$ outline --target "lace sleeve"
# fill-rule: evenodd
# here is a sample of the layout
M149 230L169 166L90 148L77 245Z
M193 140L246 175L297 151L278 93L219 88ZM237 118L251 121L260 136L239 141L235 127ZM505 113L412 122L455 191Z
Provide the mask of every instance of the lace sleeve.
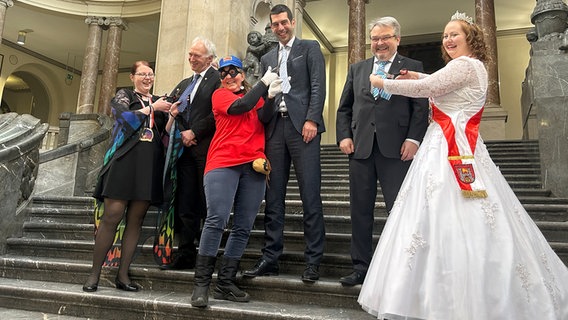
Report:
M384 89L389 93L418 98L419 97L437 97L448 93L469 85L476 81L475 70L473 64L468 60L464 58L458 58L451 61L443 68L429 76L421 77L417 80L384 80Z

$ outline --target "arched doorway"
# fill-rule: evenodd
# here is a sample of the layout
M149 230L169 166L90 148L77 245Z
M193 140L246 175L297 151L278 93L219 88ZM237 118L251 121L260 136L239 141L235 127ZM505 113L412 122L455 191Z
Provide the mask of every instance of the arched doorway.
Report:
M7 78L2 96L1 108L2 113L9 112L15 112L19 114L30 114L44 122L48 122L51 105L48 93L45 86L41 80L34 75L26 71L16 71Z

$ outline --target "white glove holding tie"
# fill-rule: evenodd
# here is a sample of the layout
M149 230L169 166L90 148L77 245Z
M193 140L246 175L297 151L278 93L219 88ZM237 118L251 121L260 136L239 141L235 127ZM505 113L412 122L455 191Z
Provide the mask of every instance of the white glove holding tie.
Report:
M282 84L283 80L279 78L270 83L268 90L268 98L272 99L273 98L278 94L282 92Z
M271 83L277 79L279 79L279 77L277 73L273 72L271 66L269 66L266 72L260 80L268 87Z

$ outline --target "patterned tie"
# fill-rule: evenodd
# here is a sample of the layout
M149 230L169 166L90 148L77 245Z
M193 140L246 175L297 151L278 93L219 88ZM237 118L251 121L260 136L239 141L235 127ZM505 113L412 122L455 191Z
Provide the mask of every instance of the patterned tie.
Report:
M200 77L200 74L195 74L192 81L184 91L178 100L179 101L181 102L179 106L178 107L179 113L182 113L188 106L188 104L189 98L197 82Z
M378 99L379 96L389 101L392 95L393 94L391 94L387 92L383 89L378 89L380 88L373 87L371 91L375 99ZM375 74L381 76L384 80L387 76L387 75L385 71L385 67L388 62L389 64L389 61L378 61L376 62L378 66L376 71Z
M282 85L282 92L284 93L288 93L291 87L291 86L288 79L287 66L288 52L290 48L289 46L284 46L281 50L281 55L279 65L279 74L281 79L283 80Z

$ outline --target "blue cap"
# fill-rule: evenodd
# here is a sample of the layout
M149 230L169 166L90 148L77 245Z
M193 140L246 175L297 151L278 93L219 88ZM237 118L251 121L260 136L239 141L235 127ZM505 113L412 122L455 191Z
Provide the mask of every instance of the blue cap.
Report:
M235 56L231 55L230 55L220 59L219 64L219 68L222 68L228 66L234 66L240 69L242 69L242 63L240 59Z

